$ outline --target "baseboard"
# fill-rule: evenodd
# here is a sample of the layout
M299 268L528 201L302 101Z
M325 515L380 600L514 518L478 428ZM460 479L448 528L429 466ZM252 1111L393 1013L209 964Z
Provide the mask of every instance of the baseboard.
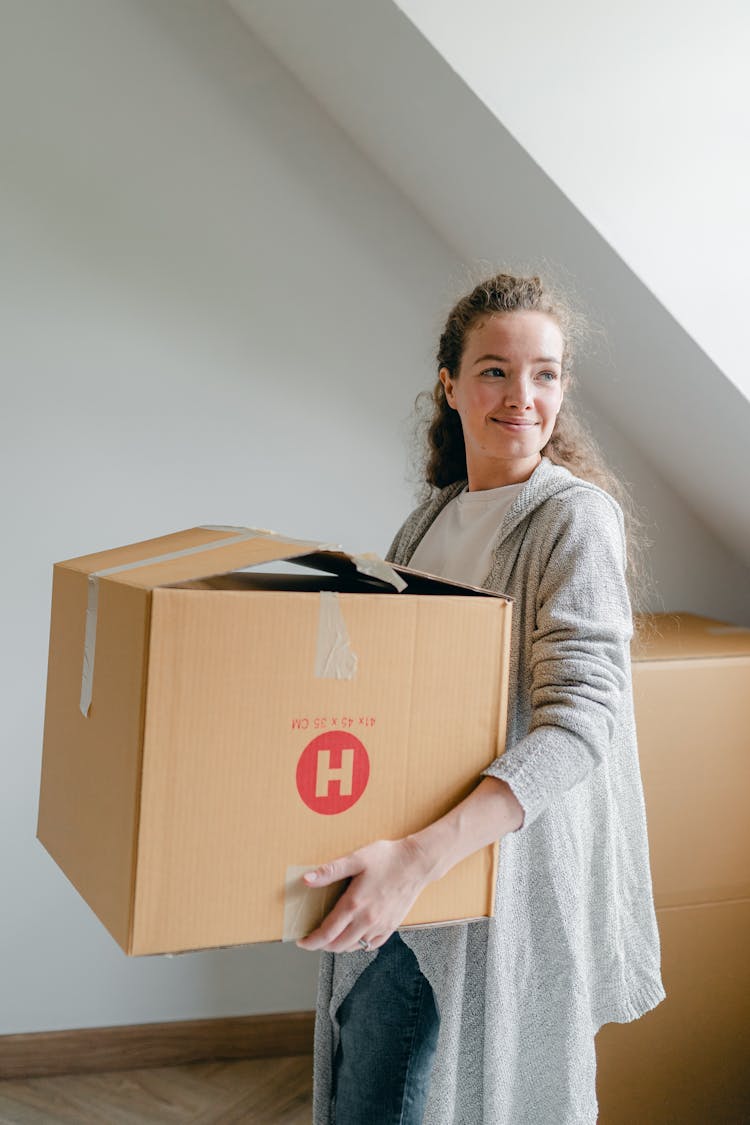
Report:
M166 1066L202 1060L293 1056L312 1053L314 1012L299 1012L68 1030L0 1036L0 1080Z

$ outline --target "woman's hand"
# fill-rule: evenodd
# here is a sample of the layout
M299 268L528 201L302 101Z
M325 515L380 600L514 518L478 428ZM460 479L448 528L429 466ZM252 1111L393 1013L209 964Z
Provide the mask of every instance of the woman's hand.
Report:
M505 780L485 776L472 793L441 818L418 832L402 839L377 841L302 876L307 886L325 886L349 877L350 885L320 926L297 944L301 949L351 952L360 949L360 939L368 942L371 949L379 948L400 925L419 894L429 883L440 878L464 857L522 827L524 819L524 810Z
M419 894L431 880L425 855L417 842L410 837L396 840L380 840L324 865L302 877L306 885L312 887L325 886L346 878L351 880L345 892L319 927L297 943L300 948L308 950L324 950L337 953L357 951L362 948L360 939L367 941L372 949L381 947L402 922Z

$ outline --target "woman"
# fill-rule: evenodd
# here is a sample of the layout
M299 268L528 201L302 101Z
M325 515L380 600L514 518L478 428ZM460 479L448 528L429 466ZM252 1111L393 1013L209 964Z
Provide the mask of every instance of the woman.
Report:
M316 1022L314 1120L321 1125L384 1125L388 1122L435 1125L587 1125L597 1120L594 1035L603 1023L635 1020L663 1000L659 941L654 912L642 789L636 746L629 661L632 615L625 574L626 554L623 511L610 493L619 489L569 414L566 401L578 320L537 278L501 274L479 285L451 311L440 342L426 481L438 490L405 521L388 553L391 561L506 593L514 599L507 752L488 766L473 793L444 817L404 840L374 842L305 876L311 886L351 878L348 888L321 926L298 945L323 951ZM467 855L500 839L495 918L443 928L397 931L419 892Z

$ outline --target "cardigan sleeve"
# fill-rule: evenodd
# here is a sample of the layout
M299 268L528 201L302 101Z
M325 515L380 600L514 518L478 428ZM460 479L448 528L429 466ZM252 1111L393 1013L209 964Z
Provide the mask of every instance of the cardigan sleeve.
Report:
M575 786L606 757L630 680L629 642L633 632L632 615L625 579L626 562L622 512L613 498L588 488L577 493L574 504L548 501L559 506L559 516L540 550L547 559L536 594L535 625L530 647L530 667L518 673L530 682L531 715L528 732L482 773L506 780L524 810L524 821L518 832L526 830L555 798Z

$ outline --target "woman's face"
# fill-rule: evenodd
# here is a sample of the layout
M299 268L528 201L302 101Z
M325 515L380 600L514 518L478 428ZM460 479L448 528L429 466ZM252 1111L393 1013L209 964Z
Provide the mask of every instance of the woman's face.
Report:
M449 405L459 412L466 449L469 489L475 491L526 481L541 460L541 450L550 438L563 398L562 370L563 338L557 323L546 314L533 310L489 315L468 330L458 376L453 378L445 367L439 373Z

